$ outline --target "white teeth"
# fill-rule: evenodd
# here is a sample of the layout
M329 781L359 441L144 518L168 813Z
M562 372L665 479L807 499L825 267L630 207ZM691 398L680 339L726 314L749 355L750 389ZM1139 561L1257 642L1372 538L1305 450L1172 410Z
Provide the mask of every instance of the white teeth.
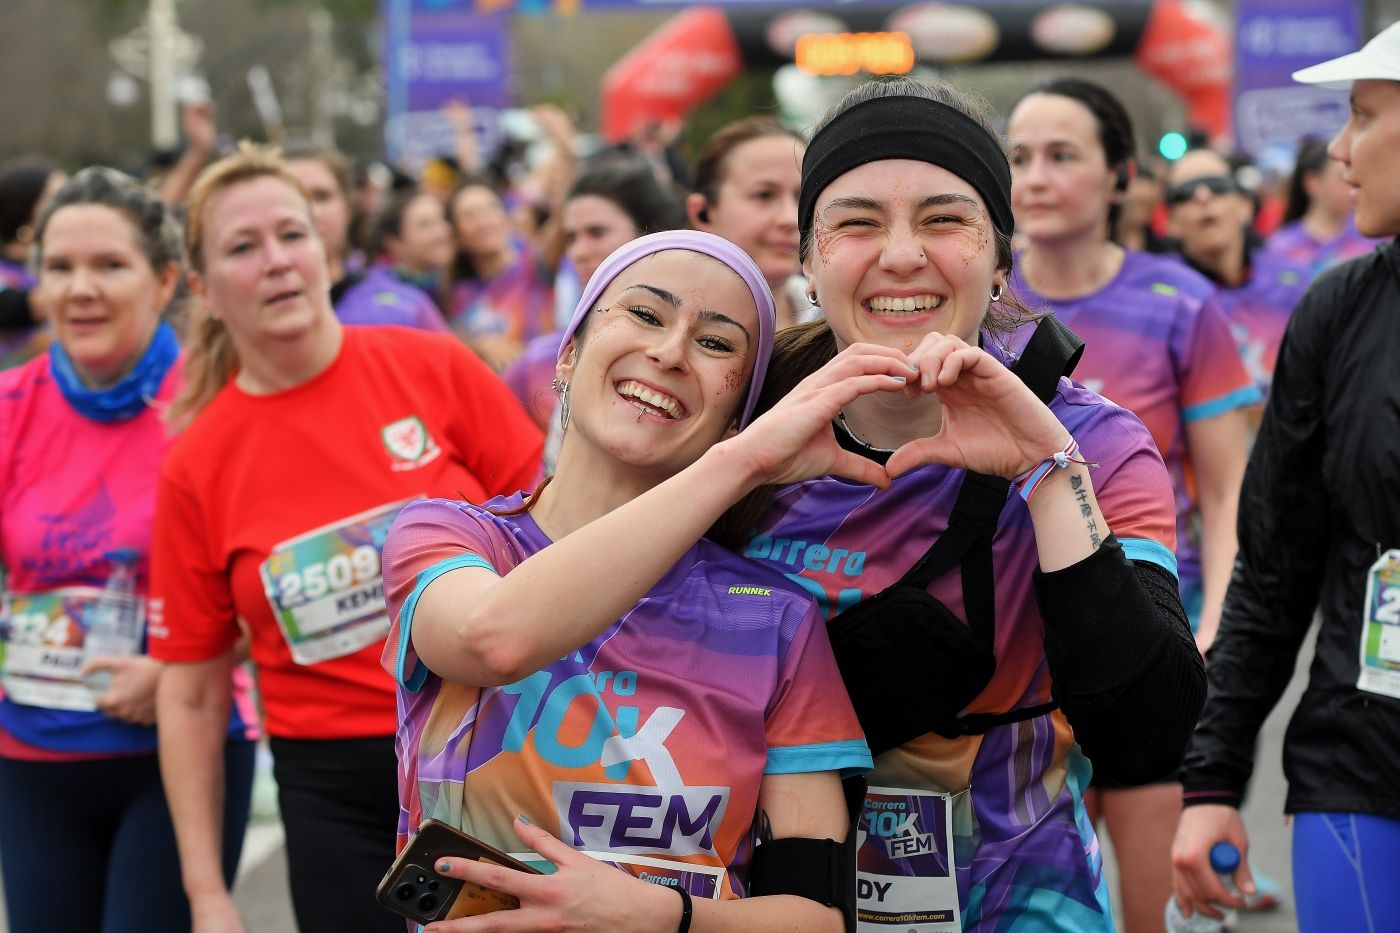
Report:
M633 398L665 413L674 419L680 417L681 407L678 401L670 397L651 390L636 382L628 380L618 385L617 390L621 396Z
M943 297L930 294L916 296L902 297L879 296L869 299L868 304L871 311L883 313L905 313L935 309L942 305Z

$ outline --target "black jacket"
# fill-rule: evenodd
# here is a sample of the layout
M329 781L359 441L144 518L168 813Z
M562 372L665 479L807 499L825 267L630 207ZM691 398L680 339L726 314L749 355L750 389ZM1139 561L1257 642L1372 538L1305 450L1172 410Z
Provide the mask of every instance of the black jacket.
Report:
M1400 700L1357 689L1366 573L1384 551L1400 547L1400 245L1388 242L1374 253L1326 271L1303 296L1285 332L1261 430L1248 466L1239 507L1240 552L1226 597L1219 634L1208 656L1208 699L1185 760L1186 803L1238 803L1251 773L1256 734L1292 676L1298 652L1316 612L1322 621L1308 686L1285 736L1284 768L1289 784L1286 811L1356 811L1400 818Z

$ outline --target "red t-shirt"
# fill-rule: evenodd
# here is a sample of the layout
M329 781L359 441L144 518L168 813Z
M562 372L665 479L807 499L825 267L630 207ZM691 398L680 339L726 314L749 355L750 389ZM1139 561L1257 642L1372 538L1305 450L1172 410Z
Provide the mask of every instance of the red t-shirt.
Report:
M527 487L538 471L543 438L508 389L483 363L452 337L391 327L345 328L341 353L328 369L296 388L266 396L251 396L230 382L175 443L161 473L154 532L149 630L150 655L174 663L208 660L232 648L239 635L238 618L250 624L268 733L284 738L329 739L392 735L396 726L394 683L378 664L388 626L379 564L384 535L399 507L417 497L462 497L474 502Z

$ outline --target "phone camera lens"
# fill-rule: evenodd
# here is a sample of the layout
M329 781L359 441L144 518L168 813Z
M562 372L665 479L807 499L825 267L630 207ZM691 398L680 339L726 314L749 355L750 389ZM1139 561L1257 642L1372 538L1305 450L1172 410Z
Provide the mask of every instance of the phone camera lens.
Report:
M409 901L416 895L417 891L416 887L410 883L404 882L399 885L396 890L396 897L402 901Z
M418 899L417 904L418 908L426 915L431 915L437 908L439 904L439 900L435 895L429 894L424 894Z
M422 875L418 875L416 879L418 884L423 884L427 881L426 876Z
M438 890L440 886L440 882L434 880L429 882L427 886L430 891L434 891Z

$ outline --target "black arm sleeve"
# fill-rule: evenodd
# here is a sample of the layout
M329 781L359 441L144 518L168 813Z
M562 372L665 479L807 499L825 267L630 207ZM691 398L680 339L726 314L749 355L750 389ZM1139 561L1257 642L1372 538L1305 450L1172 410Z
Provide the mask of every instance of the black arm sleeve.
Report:
M24 289L0 289L0 330L14 330L32 327L35 323L29 300L29 291Z
M1328 320L1347 305L1330 274L1314 285L1299 303L1284 335L1267 406L1245 476L1239 504L1239 552L1223 606L1220 630L1208 654L1209 698L1187 754L1183 776L1186 803L1238 803L1252 772L1255 742L1260 728L1292 677L1297 657L1317 606L1327 557L1332 508L1323 475L1324 419L1324 378L1329 344Z
M1206 680L1203 663L1195 646L1173 576L1151 562L1129 562L1116 538L1110 536L1094 554L1067 568L1049 573L1035 572L1036 597L1046 623L1044 637L1054 696L1073 728L1077 742L1097 770L1123 783L1140 784L1162 779L1178 768L1205 698Z

